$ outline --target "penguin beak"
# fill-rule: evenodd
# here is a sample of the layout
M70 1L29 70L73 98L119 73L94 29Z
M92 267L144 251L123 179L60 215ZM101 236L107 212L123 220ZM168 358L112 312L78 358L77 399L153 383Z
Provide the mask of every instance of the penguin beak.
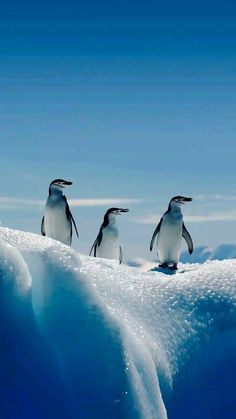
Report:
M192 200L193 199L189 197L185 197L181 200L181 204L185 205L186 202L191 202Z
M64 186L68 186L72 185L72 182L70 181L63 181L63 184L60 185L64 188L66 187Z
M129 212L129 209L119 209L119 216L122 212L123 213Z

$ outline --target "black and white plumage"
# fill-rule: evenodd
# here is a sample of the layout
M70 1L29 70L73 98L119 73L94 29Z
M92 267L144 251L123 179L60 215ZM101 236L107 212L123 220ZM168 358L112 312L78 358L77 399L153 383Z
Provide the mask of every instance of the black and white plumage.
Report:
M192 198L189 198L181 196L176 196L171 199L167 210L164 214L156 228L153 234L150 245L150 251L152 251L154 242L157 236L157 252L160 263L160 267L166 268L169 267L172 269L177 269L180 256L182 236L184 238L187 244L190 255L193 251L193 243L191 237L184 224L183 220L183 216L181 210L181 206L186 202L192 201Z
M50 183L49 188L49 195L46 202L45 211L41 224L41 232L43 236L47 236L63 243L70 246L72 241L73 225L77 236L79 236L77 228L73 217L70 210L66 197L63 193L64 186L72 185L72 182L69 182L62 179L56 179Z
M93 244L89 254L90 256L93 252L93 257L99 257L103 258L119 260L120 264L122 261L122 251L121 247L119 243L119 235L118 230L116 225L116 221L117 215L128 212L128 209L116 208L109 208L105 214L103 222L101 226L97 237Z

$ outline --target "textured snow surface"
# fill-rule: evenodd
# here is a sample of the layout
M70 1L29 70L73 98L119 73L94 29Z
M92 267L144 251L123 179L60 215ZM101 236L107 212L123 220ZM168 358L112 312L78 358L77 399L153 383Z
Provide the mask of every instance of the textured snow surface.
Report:
M56 241L32 234L0 228L0 276L1 280L0 301L1 312L0 323L1 342L0 349L0 404L1 418L39 418L138 419L186 418L190 419L235 418L236 362L235 358L236 342L236 261L210 261L203 264L181 265L181 270L174 275L167 275L161 271L145 272L110 261L83 256Z

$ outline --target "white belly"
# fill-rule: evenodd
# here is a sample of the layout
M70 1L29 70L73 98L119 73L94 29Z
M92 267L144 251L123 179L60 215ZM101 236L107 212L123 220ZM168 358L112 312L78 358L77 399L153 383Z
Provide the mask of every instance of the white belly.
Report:
M163 219L160 231L158 235L157 242L157 251L159 259L161 263L168 263L170 264L179 262L181 246L182 238L182 227L183 219L182 214L176 214L174 217L168 214L163 215Z
M120 249L119 244L119 240L118 231L116 227L107 226L107 227L103 229L103 233L102 240L100 246L97 246L96 256L99 257L103 258L119 260Z
M55 203L54 205L46 206L45 210L44 221L44 225L46 236L50 237L63 243L67 245L71 245L70 231L71 233L71 226L66 216L65 206L64 203L62 204Z

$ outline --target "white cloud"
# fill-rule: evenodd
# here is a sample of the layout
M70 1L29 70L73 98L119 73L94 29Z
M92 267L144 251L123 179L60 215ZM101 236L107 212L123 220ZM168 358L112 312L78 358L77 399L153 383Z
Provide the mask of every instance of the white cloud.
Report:
M202 222L207 222L226 221L232 221L236 220L236 211L224 211L220 212L213 212L208 214L202 215L187 215L184 217L186 221L195 223Z
M75 207L84 206L88 207L101 206L115 205L128 204L132 204L139 203L142 201L138 199L124 198L92 198L90 199L72 199L68 200L71 207Z
M195 195L194 197L194 201L209 201L207 202L214 201L235 201L236 199L236 195L231 195L233 194L228 195L220 194L216 194L212 195Z
M222 221L235 221L236 219L236 209L235 211L231 211L213 212L208 214L200 215L185 215L183 219L187 222L194 223L215 222ZM161 215L156 215L150 214L145 217L135 218L133 218L133 221L140 224L152 224L156 225L159 221L161 217Z
M68 199L70 207L92 207L99 206L118 205L140 203L141 201L137 199L127 198L92 198L88 199ZM9 197L0 197L0 208L5 209L16 209L28 207L38 207L40 208L44 206L46 201L40 200L23 199L19 198Z
M0 208L4 209L14 209L28 207L36 206L40 207L44 205L45 202L41 200L35 200L18 198L10 197L0 197Z

